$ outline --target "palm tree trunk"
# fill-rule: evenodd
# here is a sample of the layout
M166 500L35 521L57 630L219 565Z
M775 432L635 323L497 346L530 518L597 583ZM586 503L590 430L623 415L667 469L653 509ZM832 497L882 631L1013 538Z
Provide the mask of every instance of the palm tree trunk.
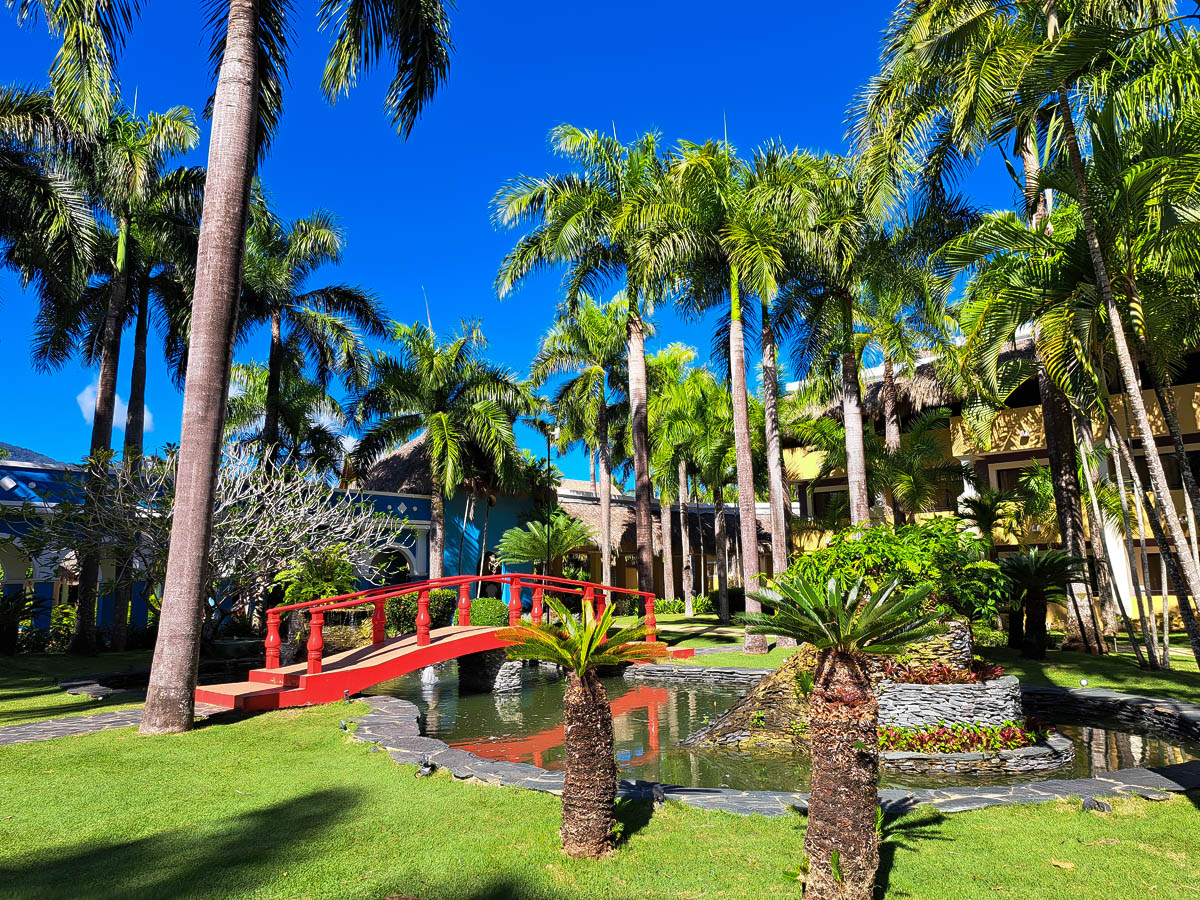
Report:
M717 569L718 589L718 612L721 623L726 624L730 622L728 567L728 545L725 508L723 496L723 486L714 486L712 490L714 509L714 555Z
M1024 603L1025 620L1024 637L1021 647L1021 655L1026 658L1041 660L1045 659L1047 646L1047 600L1045 590L1041 588L1029 590Z
M139 283L133 357L123 450L123 465L131 471L137 467L143 454L144 439L149 277L144 271ZM130 553L123 552L116 560L116 581L113 620L110 642L114 651L123 651L127 645L129 611L132 598L133 562Z
M117 256L101 338L101 355L89 453L89 464L87 473L88 495L93 498L101 498L103 494L114 422L118 368L122 330L128 295L126 260L129 225L127 218L119 222ZM88 552L81 561L76 620L69 651L73 654L90 655L96 652L96 610L101 561L94 552Z
M264 415L262 433L262 458L269 471L273 468L278 455L280 406L283 346L282 335L282 314L278 309L271 313L271 342L269 352Z
M1197 537L1195 523L1195 511L1200 508L1200 490L1185 446L1179 421L1172 383L1169 378L1162 377L1154 366L1147 365L1153 389L1173 443L1184 492L1185 505L1188 518L1188 534L1194 563L1197 557Z
M628 338L629 394L635 482L635 528L637 543L638 590L654 592L651 501L652 491L650 475L646 368L644 323L637 307L637 292L632 283L627 290L630 307L627 329Z
M1171 495L1139 385L1137 372L1126 337L1123 322L1112 291L1112 286L1095 224L1083 160L1078 141L1067 91L1063 87L1059 92L1058 104L1063 126L1063 134L1079 194L1078 203L1099 293L1107 315L1115 353L1125 392L1125 397L1139 434L1143 435L1144 451L1153 491L1163 501L1158 504L1168 534L1177 551L1177 564L1191 598L1200 596L1200 569L1186 549L1187 542L1178 513L1170 499Z
M597 416L597 448L599 471L600 537L602 572L601 578L604 585L612 585L612 554L611 499L612 476L611 471L611 453L609 445L608 422L608 411L605 403L601 402Z
M1112 566L1104 539L1104 524L1097 496L1096 480L1092 468L1092 460L1096 456L1091 419L1086 415L1078 412L1075 425L1084 449L1081 459L1084 480L1089 500L1087 524L1090 545L1096 562L1095 570L1099 603L1115 588ZM1083 645L1085 652L1101 654L1105 652L1104 633L1096 612L1096 604L1088 601L1086 617L1081 615L1076 620L1080 630L1079 638Z
M469 522L473 517L473 510L475 498L473 493L468 492L464 499L464 510L460 534L460 540L456 562L456 574L464 574L463 565L463 556L465 541L465 535Z
M1117 446L1134 486L1135 491L1158 545L1161 564L1175 587L1178 604L1188 638L1196 660L1200 665L1200 625L1191 611L1189 587L1179 565L1178 557L1171 549L1157 507L1165 504L1154 504L1141 481L1127 442L1119 441ZM1162 579L1162 600L1164 611L1164 634L1170 633L1167 628L1167 579ZM1116 426L1110 409L1108 413L1110 427ZM1163 658L1169 661L1169 654L1164 651ZM1186 551L1181 555L1190 558Z
M772 575L777 577L787 570L788 563L788 530L785 506L787 502L787 488L784 477L777 390L778 386L777 351L774 331L768 306L764 302L761 339L762 349L764 418L768 477L768 490L771 512Z
M757 586L759 567L753 467L745 367L744 337L740 298L740 290L737 266L731 266L731 316L729 332L729 342L734 433L740 532L743 546L746 550L741 559L741 581L746 593L746 613L758 613L762 610L760 604L749 595ZM743 649L745 653L765 653L767 649L766 636L746 632Z
M804 845L810 867L804 893L815 900L872 900L879 857L876 812L878 805L878 702L872 687L858 660L850 655L825 650L818 656L816 684L811 696L809 717L812 763L812 783ZM832 856L838 854L838 874L833 871Z
M589 449L588 454L590 486L592 493L598 496L596 472L597 457L597 452L595 447Z
M681 459L678 468L681 542L681 576L685 615L690 618L694 613L693 597L694 593L694 588L690 542L688 506L688 483L686 465Z
M490 509L492 504L489 498L485 506L485 517L482 530L478 569L477 573L481 578L485 573L484 571L486 563L487 553L488 529L490 514ZM476 598L482 597L483 591L483 583L482 581L477 584L477 589Z
M617 786L612 716L604 686L594 669L581 675L572 673L567 676L564 695L565 775L562 793L562 823L560 833L565 853L576 858L597 858L612 851L616 823L614 809Z
M885 358L883 365L882 392L885 438L885 446L889 455L893 456L898 453L901 445L897 390L893 363L890 358ZM893 520L894 524L898 527L904 523L904 515L895 500L892 490L888 488L881 492L881 499L885 514Z
M857 358L853 345L853 299L846 293L843 297L843 325L845 345L841 353L841 378L843 414L846 449L846 468L850 517L853 525L870 523L869 502L866 483L866 469L863 420L859 383Z
M192 727L201 622L206 591L213 502L226 404L240 290L247 207L255 165L257 117L257 3L253 0L230 0L225 52L214 97L207 179L198 249L189 356L185 388L174 513L158 636L140 733L180 732Z
M668 601L673 601L675 597L674 582L674 565L672 539L672 516L670 500L660 490L660 521L662 544L663 576L663 598Z
M1137 604L1139 620L1151 669L1159 669L1156 641L1150 638L1151 630L1146 616L1138 562L1135 556L1132 538L1132 526L1123 470L1123 464L1118 456L1114 467L1122 514L1122 521L1126 550L1130 566L1131 577ZM1141 653L1126 616L1126 622L1130 640L1140 659ZM1110 442L1114 444L1122 438L1110 427Z
M435 475L432 480L430 529L428 537L429 553L428 578L434 579L443 577L444 565L445 532L444 525L444 497L440 481Z

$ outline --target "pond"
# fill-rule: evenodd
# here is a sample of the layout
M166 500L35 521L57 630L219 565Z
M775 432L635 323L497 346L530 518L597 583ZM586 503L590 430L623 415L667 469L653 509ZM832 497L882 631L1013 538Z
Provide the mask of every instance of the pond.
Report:
M807 790L810 764L804 753L679 748L678 743L707 720L719 716L741 696L741 689L688 683L634 683L615 677L603 680L613 709L617 761L620 776L692 787L717 787L744 790ZM377 686L366 692L401 697L418 705L424 714L426 734L486 758L529 763L549 769L563 768L562 682L537 666L523 669L523 690L507 694L459 694L456 662L436 666L436 680L425 681L419 672ZM1062 723L1060 730L1077 744L1075 766L1023 779L992 777L988 783L968 776L931 778L884 776L884 785L891 787L944 786L1077 777L1134 766L1154 766L1200 758L1200 746L1171 743L1160 739L1087 725Z

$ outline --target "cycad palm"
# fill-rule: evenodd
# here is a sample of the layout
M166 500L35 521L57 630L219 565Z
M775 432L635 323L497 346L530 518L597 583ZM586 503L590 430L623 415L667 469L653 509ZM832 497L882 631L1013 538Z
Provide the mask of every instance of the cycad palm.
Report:
M364 434L355 452L355 468L362 472L383 453L423 431L432 484L429 577L442 577L444 542L444 500L460 487L472 451L500 471L516 451L513 433L513 420L529 411L532 402L526 388L511 372L488 363L481 354L486 342L477 324L465 322L462 331L443 341L426 326L395 324L392 336L398 347L395 357L377 354L367 386L356 402L355 416L364 424Z
M510 529L500 538L497 550L503 562L518 564L541 564L544 570L549 563L552 572L556 563L569 553L594 543L597 538L587 525L562 513L554 513L548 523L535 520L528 523L523 527Z
M499 630L497 637L514 643L508 652L509 658L548 661L565 668L567 676L563 702L566 768L562 794L562 819L561 834L564 850L573 857L599 857L612 850L616 825L614 806L617 786L612 714L598 668L655 659L665 654L665 644L644 641L646 633L643 620L610 634L615 606L610 604L598 618L586 604L581 618L574 617L557 598L546 600L558 621Z
M585 443L595 451L599 468L600 542L602 557L602 583L611 585L611 482L613 463L610 433L614 401L613 392L622 393L627 386L626 362L628 304L620 297L603 306L589 298L572 308L564 308L550 331L544 336L531 368L531 383L538 388L552 377L567 374L572 376L557 388L553 402L555 419L563 424L579 423L581 429L565 429L567 434L580 430Z
M609 281L622 279L629 310L627 323L629 400L635 486L635 515L639 590L654 590L651 508L652 490L650 474L645 341L647 316L654 298L639 274L634 258L635 230L622 220L630 200L664 176L655 134L646 134L627 145L598 132L563 125L552 131L551 140L555 150L575 163L576 171L568 175L516 178L499 190L493 200L493 216L497 224L507 227L535 223L503 260L494 285L502 298L533 272L558 265L567 267L565 282L568 302L575 303L583 293L597 294Z
M872 900L879 856L876 826L878 805L878 702L864 662L867 655L898 654L913 642L938 632L933 615L923 613L920 606L931 589L925 584L899 594L896 580L871 594L860 580L846 589L836 578L824 585L784 579L777 582L774 591L760 591L759 601L774 613L744 616L748 628L760 634L776 634L814 645L818 651L815 676L809 699L809 733L812 759L812 783L804 845L809 864L805 895L819 899Z
M1006 556L1000 563L1001 571L1013 586L1014 602L1009 617L1024 618L1023 628L1018 629L1022 635L1020 646L1022 656L1035 659L1045 659L1047 645L1046 621L1048 600L1057 600L1065 596L1071 584L1079 582L1086 579L1083 561L1060 549L1047 549L1031 548L1022 552Z

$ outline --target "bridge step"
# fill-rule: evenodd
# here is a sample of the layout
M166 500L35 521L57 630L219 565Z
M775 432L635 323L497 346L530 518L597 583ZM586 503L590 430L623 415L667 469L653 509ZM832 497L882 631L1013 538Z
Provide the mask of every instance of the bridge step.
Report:
M248 711L264 711L305 704L305 700L301 691L280 686L267 686L261 683L248 681L242 682L202 686L196 689L196 701L230 709Z
M264 668L251 670L248 675L249 681L262 684L277 685L293 687L299 686L301 677L305 672L305 665L300 665L283 669L268 669Z

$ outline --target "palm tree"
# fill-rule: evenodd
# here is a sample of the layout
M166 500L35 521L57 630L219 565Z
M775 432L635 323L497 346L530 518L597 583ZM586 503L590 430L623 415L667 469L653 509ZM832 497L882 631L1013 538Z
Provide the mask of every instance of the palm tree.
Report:
M376 355L368 383L355 403L355 418L363 424L364 434L354 453L355 469L362 472L382 454L423 431L432 484L429 576L442 577L444 546L444 502L461 484L471 451L477 452L499 471L516 451L513 433L513 419L530 411L532 402L527 389L511 372L489 364L481 355L487 341L476 323L464 322L460 331L444 342L427 326L394 324L392 338L398 345L396 356Z
M505 532L498 544L499 555L504 562L518 564L540 564L544 570L548 562L551 570L565 556L596 541L596 537L585 523L558 512L551 515L549 523L535 520L529 522L523 527L514 527Z
M663 179L663 165L658 155L656 134L646 133L628 145L595 131L562 124L551 132L552 147L575 164L578 170L568 175L520 176L501 188L493 199L493 220L506 228L536 222L502 261L494 286L500 298L507 296L532 272L557 265L567 267L565 282L568 303L576 303L583 293L596 293L608 280L623 279L627 305L628 386L635 486L635 518L639 590L653 591L654 573L651 509L652 493L647 409L646 320L655 299L635 265L634 248L638 233L623 217L632 198Z
M345 453L343 440L350 421L340 402L317 380L307 376L297 361L303 358L297 347L285 345L284 366L280 380L281 388L274 400L276 416L275 440L268 445L265 436L270 375L269 368L257 363L234 363L231 383L233 388L228 404L226 420L226 434L228 439L240 444L272 449L294 466L300 465L328 475L340 474Z
M289 5L251 0L229 0L213 7L213 54L218 75L214 99L207 182L198 253L195 295L180 443L178 485L172 537L152 673L141 733L181 732L191 727L194 689L215 476L218 467L241 283L249 195L256 165L278 128L290 46ZM330 100L346 92L385 55L395 65L384 103L401 137L409 134L421 112L446 77L451 49L447 5L437 0L321 0L320 27L335 32L321 84Z
M769 494L772 502L773 566L780 571L786 563L785 495L777 416L777 387L775 351L770 309L792 256L795 233L812 219L811 168L807 157L772 146L759 150L750 164L738 159L729 143L711 141L702 145L683 143L669 161L668 179L635 197L626 216L640 227L639 264L651 280L672 285L684 309L694 316L718 305L727 310L728 351L733 408L742 548L742 583L753 586L759 577L753 463L746 382L744 318L747 301L762 303L767 336L765 393L771 416L768 437ZM766 641L747 634L746 652L766 652Z
M562 824L560 832L565 852L572 857L596 858L611 852L616 824L614 806L617 786L612 714L598 669L658 658L667 652L664 644L646 641L644 620L610 634L615 607L611 603L598 618L585 604L581 619L571 614L559 600L550 597L546 601L558 621L503 629L496 634L499 639L514 642L508 651L509 658L548 661L563 667L568 675L563 699L566 770L562 793Z
M559 385L554 396L554 418L562 425L577 421L585 435L585 443L595 451L599 471L600 543L602 550L602 583L611 585L611 482L613 467L610 425L614 411L612 392L622 392L628 377L626 373L628 304L620 297L602 306L589 297L575 307L562 309L553 327L543 338L531 368L531 383L538 388L553 376L570 374L574 376ZM567 427L564 436L578 430Z
M923 584L898 595L896 580L872 593L864 588L861 578L847 589L836 579L822 585L784 579L775 583L775 590L758 594L762 606L774 609L774 615L748 614L742 620L757 633L783 635L814 645L818 651L815 676L809 699L809 725L812 761L812 783L804 845L809 865L804 895L818 899L869 900L874 897L875 878L879 860L877 823L878 799L878 703L866 667L867 655L895 655L915 641L939 632L934 615L920 609L931 587Z
M1014 603L1010 615L1019 619L1023 614L1025 619L1020 647L1022 657L1044 660L1047 647L1046 632L1047 602L1065 596L1070 584L1085 579L1083 561L1062 550L1031 548L1023 552L1006 556L1000 563L1000 569L1014 587Z
M311 362L317 383L324 389L334 374L342 375L351 391L363 386L370 360L360 332L377 339L387 334L381 307L373 294L356 287L336 284L308 288L307 283L316 270L325 264L340 264L345 243L344 231L330 214L322 210L290 223L280 222L274 215L264 211L252 216L247 236L239 328L249 329L260 323L269 323L270 337L264 415L261 437L264 463L273 466L280 444L281 394L288 389L283 383L285 369L304 371ZM287 354L298 355L296 361L285 360Z

